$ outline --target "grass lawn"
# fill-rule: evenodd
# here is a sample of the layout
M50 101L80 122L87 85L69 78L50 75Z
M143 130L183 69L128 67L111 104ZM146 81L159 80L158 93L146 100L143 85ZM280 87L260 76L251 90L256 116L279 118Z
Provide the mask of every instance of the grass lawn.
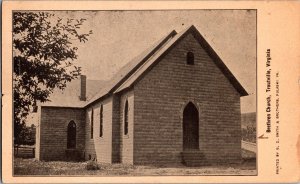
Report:
M108 176L134 176L169 175L256 175L256 171L255 160L249 160L240 165L222 166L189 167L181 165L166 167L144 166L136 166L121 164L99 164L100 168L99 170L87 170L86 168L87 162L73 162L53 161L49 162L37 161L34 159L30 159L14 158L14 176L31 175L48 175L66 175L81 176L85 175Z

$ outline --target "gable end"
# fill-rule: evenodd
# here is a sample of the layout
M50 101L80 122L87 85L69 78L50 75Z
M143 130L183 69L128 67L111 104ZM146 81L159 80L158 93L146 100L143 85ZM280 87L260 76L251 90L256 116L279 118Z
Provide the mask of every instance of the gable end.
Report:
M221 59L200 33L192 24L192 26L181 34L164 52L160 54L158 58L140 75L127 87L131 87L141 80L142 77L149 71L167 54L187 35L191 33L208 54L210 56L217 66L225 76L240 95L241 96L247 96L248 94L247 92L230 71ZM119 92L125 88L121 88L115 92Z

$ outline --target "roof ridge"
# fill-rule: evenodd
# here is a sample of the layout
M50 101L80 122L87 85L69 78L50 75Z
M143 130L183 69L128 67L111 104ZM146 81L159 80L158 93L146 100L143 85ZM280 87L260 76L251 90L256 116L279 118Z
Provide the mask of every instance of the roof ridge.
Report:
M109 80L105 80L105 84L100 88L96 90L97 92L93 95L86 101L82 101L76 105L72 103L72 104L62 105L67 107L86 108L102 99L119 92L133 85L140 80L143 75L157 64L165 54L169 52L178 42L183 39L186 35L191 33L211 58L216 65L221 71L227 77L229 81L233 86L240 94L242 96L248 95L247 91L243 87L231 72L226 65L214 50L207 40L205 39L194 25L192 25L182 30L178 33L174 30L154 43L152 46L145 50L140 54L136 56L129 62L125 65Z
M177 33L175 30L173 30L166 36L164 36L162 40L152 49L144 56L140 59L139 60L137 64L127 73L111 87L110 88L106 93L107 94L99 95L97 98L98 93L96 94L88 101L87 102L85 106L88 106L96 101L100 98L108 94L113 92L116 89L125 81L141 66L158 50L169 40L174 37ZM108 81L112 81L113 80L113 76L112 79ZM118 72L114 75L114 76L117 75ZM129 62L128 64L130 64Z
M159 61L162 56L167 52L183 38L189 33L193 34L195 38L203 48L210 56L215 64L228 79L229 81L233 86L241 95L242 96L248 95L247 91L243 88L243 87L231 72L226 65L222 60L217 54L211 46L205 39L193 24L176 35L171 41L167 43L166 47L158 56L154 56L154 60L150 61L150 64L147 65L145 69L139 72L137 69L138 76L135 77L134 81L124 81L124 84L121 85L119 89L116 90L116 92L119 92L126 88L127 88L135 84L143 75L146 72L147 68L150 68L158 62L155 61Z
M178 33L174 30L172 30L161 42L144 57L143 58L136 66L121 79L108 93L112 92L113 91L118 87L120 83L124 82L124 80L125 80L141 66L146 61L158 50L171 38L175 36Z

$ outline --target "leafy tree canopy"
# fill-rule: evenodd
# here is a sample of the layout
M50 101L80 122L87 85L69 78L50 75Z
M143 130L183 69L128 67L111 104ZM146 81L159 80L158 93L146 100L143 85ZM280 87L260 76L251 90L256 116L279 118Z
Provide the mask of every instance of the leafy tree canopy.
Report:
M32 107L35 106L37 101L44 102L48 101L49 96L55 88L64 89L67 83L80 75L81 69L74 64L77 58L77 52L78 48L74 46L74 42L86 42L92 31L86 33L82 33L82 26L86 20L84 19L62 19L49 12L13 12L13 62L14 66L13 77L14 103L14 125L15 141L17 141L19 135L25 124L25 120Z

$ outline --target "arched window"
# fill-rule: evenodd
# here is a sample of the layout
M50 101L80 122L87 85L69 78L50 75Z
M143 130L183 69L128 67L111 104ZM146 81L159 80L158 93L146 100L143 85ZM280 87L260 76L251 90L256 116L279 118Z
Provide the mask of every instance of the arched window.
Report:
M190 65L194 65L194 53L192 52L187 52L186 59L187 64Z
M127 135L128 133L128 101L126 100L124 112L124 135Z
M94 121L94 116L93 113L94 115L93 111L94 111L92 107L91 118L91 139L93 139L93 135Z
M70 121L67 128L67 149L75 149L76 147L76 125L74 121Z
M103 105L101 105L100 108L100 125L99 136L102 137L103 135Z

